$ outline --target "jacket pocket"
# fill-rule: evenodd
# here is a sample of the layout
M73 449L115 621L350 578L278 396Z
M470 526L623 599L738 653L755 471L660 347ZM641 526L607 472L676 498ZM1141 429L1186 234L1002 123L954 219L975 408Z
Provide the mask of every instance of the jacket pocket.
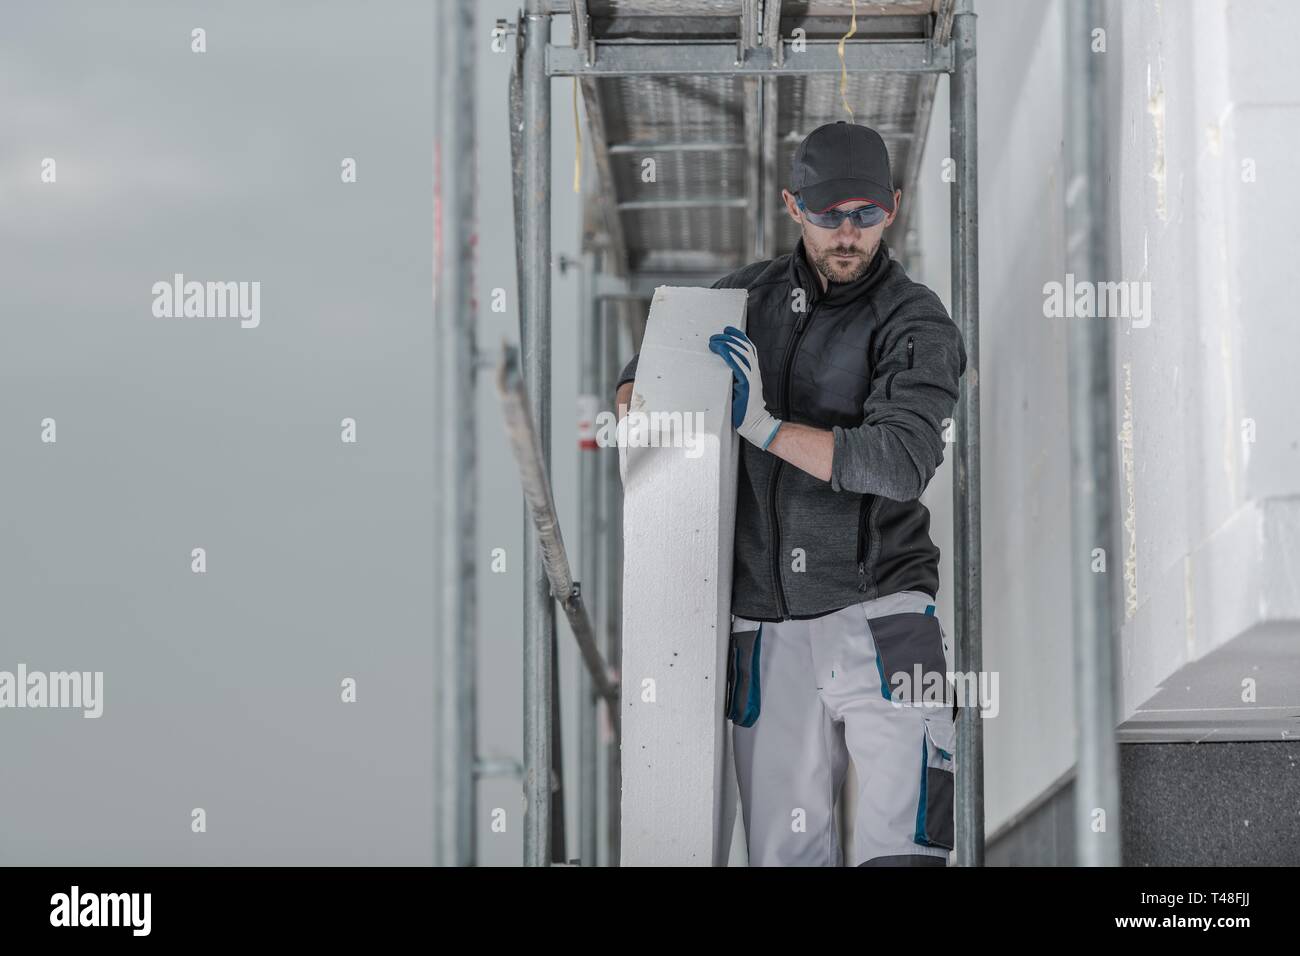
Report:
M738 726L750 727L757 721L761 707L760 661L762 624L756 630L736 631L731 632L729 643L726 698L726 714L728 719Z
M907 370L913 369L914 352L914 336L908 335L906 350L907 354ZM892 399L892 387L894 376L898 374L898 370L890 373L886 380L885 398L888 400Z
M858 580L858 589L861 593L867 591L866 561L869 512L872 496L868 494L863 494L860 499L858 517L856 553Z
M921 753L921 774L914 840L919 845L949 849L954 848L955 748L955 724L944 715L925 716Z
M947 700L947 664L942 633L937 616L915 612L904 612L869 619L867 623L875 648L882 697L901 703L939 703Z

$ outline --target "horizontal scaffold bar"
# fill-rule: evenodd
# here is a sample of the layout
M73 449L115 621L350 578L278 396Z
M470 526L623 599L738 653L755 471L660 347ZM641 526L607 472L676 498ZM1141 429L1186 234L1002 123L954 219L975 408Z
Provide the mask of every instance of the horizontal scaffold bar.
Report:
M795 49L795 41L786 40L779 66L775 49L753 48L744 50L744 61L738 60L738 45L726 42L619 43L597 44L593 62L589 66L581 49L551 45L547 51L547 73L552 76L721 75L769 75L840 74L841 64L836 41L806 41L802 50ZM951 46L936 45L928 40L862 41L846 43L844 64L849 72L950 73L952 62Z
M619 202L616 207L621 211L649 211L665 209L724 208L746 208L750 202L743 197L696 197L655 200L643 200Z

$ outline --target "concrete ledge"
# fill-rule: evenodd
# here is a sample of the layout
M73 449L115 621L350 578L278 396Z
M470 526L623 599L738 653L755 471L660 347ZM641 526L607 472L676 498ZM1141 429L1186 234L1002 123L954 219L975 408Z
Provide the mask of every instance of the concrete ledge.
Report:
M1165 570L1150 589L1151 595L1121 632L1125 718L1117 734L1122 742L1300 739L1300 498L1276 498L1247 503L1178 565ZM1247 680L1253 685L1254 701L1242 700Z
M1203 744L1125 744L1120 749L1123 866L1300 866L1300 772L1300 745L1271 741ZM1073 768L986 840L986 866L1073 866L1077 858L1073 836L1074 776Z

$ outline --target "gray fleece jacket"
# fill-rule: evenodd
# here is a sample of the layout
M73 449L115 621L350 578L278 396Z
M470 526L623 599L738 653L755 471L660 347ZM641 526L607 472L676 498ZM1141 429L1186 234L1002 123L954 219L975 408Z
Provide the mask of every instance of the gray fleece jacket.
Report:
M918 500L944 456L944 434L958 400L958 382L967 367L961 334L934 292L910 279L882 242L866 275L850 284L832 283L823 291L800 242L794 253L744 267L720 279L713 287L748 289L747 332L758 352L766 407L776 418L832 430L834 445L831 480L823 481L742 440L734 548L733 613L750 619L767 621L818 617L852 604L906 590L918 590L937 597L939 550L929 537L929 511ZM617 384L634 380L637 360L634 355Z

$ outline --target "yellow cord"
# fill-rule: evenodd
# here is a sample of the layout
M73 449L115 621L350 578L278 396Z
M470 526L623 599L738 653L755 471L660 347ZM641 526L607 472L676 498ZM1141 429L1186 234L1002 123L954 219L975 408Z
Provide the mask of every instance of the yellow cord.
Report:
M573 111L576 143L573 188L574 193L581 193L582 141L579 118L578 97L578 83L576 75L573 79Z
M847 88L847 71L845 57L845 42L856 34L856 0L852 0L851 22L849 31L840 39L838 46L838 54L841 64L840 92L843 105L849 115L850 121L854 121L854 114L848 102L846 94Z

